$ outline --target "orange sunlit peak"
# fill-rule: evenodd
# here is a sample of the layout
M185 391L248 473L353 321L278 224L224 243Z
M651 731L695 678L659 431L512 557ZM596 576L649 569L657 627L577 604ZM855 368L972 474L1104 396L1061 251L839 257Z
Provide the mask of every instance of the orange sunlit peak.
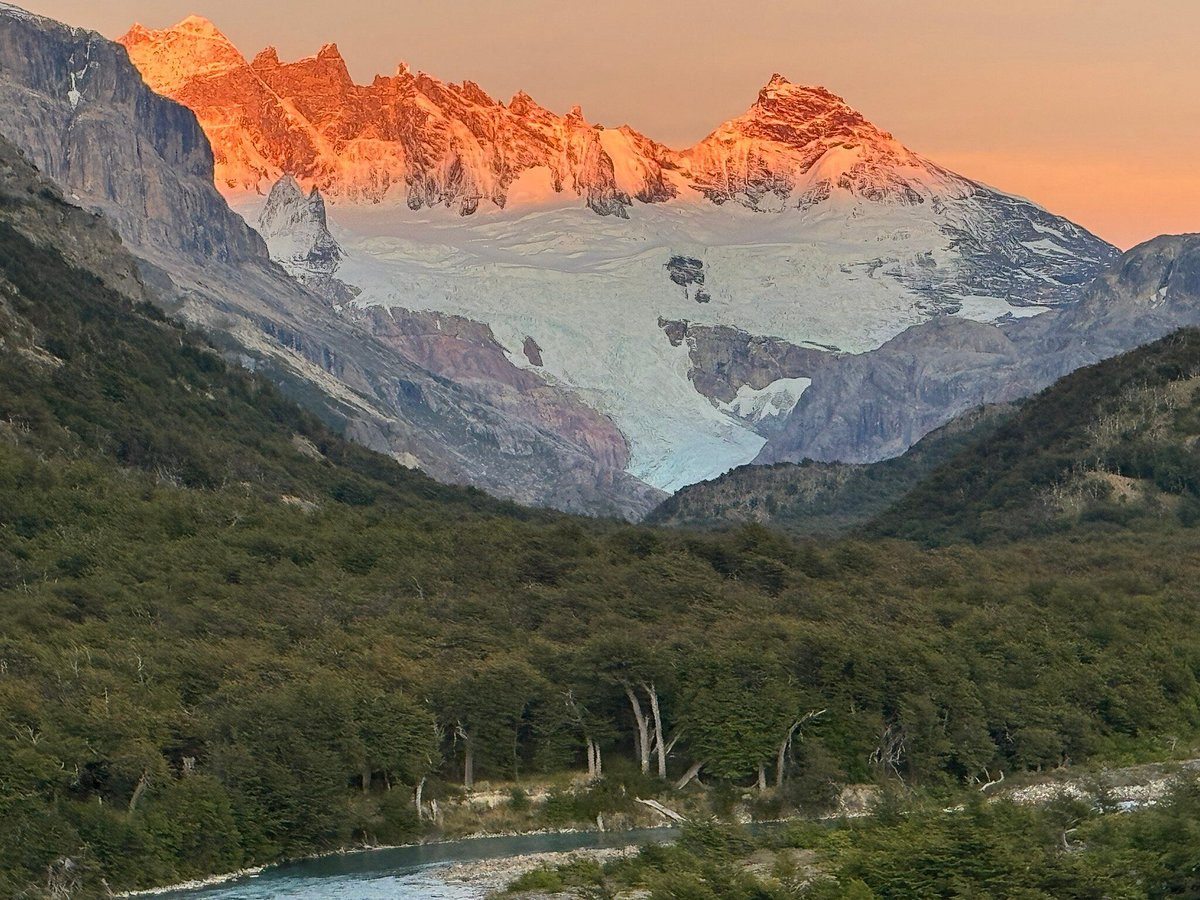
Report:
M175 25L173 30L184 30L199 34L209 34L224 37L221 31L211 21L204 17L196 14L190 14Z

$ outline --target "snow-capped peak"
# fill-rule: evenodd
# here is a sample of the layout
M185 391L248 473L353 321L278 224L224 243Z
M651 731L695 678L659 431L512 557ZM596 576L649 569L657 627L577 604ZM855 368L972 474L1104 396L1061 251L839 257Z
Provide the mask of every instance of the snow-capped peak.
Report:
M229 39L210 20L191 14L171 28L154 31L136 23L118 42L125 46L131 61L138 68L147 84L158 93L172 96L198 79L208 79L229 73L245 65L245 59Z
M336 45L324 44L315 55L284 63L273 48L264 49L249 64L210 21L191 16L173 28L154 32L137 26L121 40L151 87L193 108L213 143L217 184L226 191L264 193L284 173L338 201L398 201L413 209L446 207L466 216L483 209L581 203L599 214L627 217L637 204L673 201L736 203L758 211L926 204L936 207L971 194L978 187L917 156L827 88L795 84L779 73L772 76L745 113L724 123L692 148L673 150L627 127L612 130L589 123L578 105L562 116L545 108L523 91L500 104L474 82L447 83L401 64L393 76L376 76L369 85L355 84Z
M225 39L223 33L209 20L201 15L190 14L174 26L174 30L190 32L199 35L221 39Z

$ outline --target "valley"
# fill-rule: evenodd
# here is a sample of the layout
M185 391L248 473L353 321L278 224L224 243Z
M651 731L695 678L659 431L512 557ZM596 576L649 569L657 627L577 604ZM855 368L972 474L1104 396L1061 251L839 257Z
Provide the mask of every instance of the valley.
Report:
M87 900L180 888L179 897L414 896L670 900L815 900L924 897L1159 898L1196 895L1200 820L1200 235L1162 235L1122 252L1068 219L944 168L900 142L830 90L771 76L748 107L686 147L548 109L523 92L498 102L472 81L446 82L406 66L359 84L335 44L289 63L271 46L248 59L212 22L194 15L169 28L132 27L119 41L0 3L0 898ZM476 862L446 874L427 867L457 856Z

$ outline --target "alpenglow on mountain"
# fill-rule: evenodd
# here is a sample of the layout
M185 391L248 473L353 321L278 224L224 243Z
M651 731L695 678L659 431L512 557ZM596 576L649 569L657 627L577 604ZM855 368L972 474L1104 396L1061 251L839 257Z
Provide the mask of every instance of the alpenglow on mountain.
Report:
M1078 226L1031 203L957 175L905 147L828 90L772 77L749 109L689 148L672 149L630 128L590 124L578 107L558 116L522 92L502 103L471 82L448 84L403 66L364 85L354 83L335 45L327 43L315 56L285 64L271 47L248 61L212 23L192 16L169 30L134 27L120 40L150 87L192 108L214 147L216 185L252 225L260 226L274 256L311 284L322 282L335 308L436 311L487 324L512 363L564 388L613 421L630 445L628 472L658 487L672 490L761 456L817 373L840 353L870 351L909 327L946 314L990 322L1062 307L1117 254L1114 248ZM263 222L265 197L285 178Z

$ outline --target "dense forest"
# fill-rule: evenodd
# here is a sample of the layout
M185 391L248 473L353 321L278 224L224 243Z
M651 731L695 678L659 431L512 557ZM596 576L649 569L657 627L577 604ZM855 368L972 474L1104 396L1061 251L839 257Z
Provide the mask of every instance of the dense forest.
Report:
M1200 732L1200 568L1192 510L1200 469L1187 435L1197 406L1185 389L1200 357L1200 337L1189 333L1087 372L1044 395L992 437L959 484L943 466L876 526L899 535L908 521L934 549L885 537L802 541L753 525L717 534L644 527L515 508L470 490L448 488L344 441L253 376L228 365L200 339L0 224L0 896L96 896L346 845L412 839L433 829L422 800L449 798L477 781L591 773L591 787L556 795L549 805L558 824L586 824L631 800L706 786L759 796L763 815L828 809L842 783L871 781L948 789L1023 770L1160 757ZM1064 448L1096 420L1133 408L1151 391L1155 414L1102 435L1126 498L1077 491L1059 475L1090 479ZM1029 502L1021 483L1085 497L1067 517L1018 540Z

